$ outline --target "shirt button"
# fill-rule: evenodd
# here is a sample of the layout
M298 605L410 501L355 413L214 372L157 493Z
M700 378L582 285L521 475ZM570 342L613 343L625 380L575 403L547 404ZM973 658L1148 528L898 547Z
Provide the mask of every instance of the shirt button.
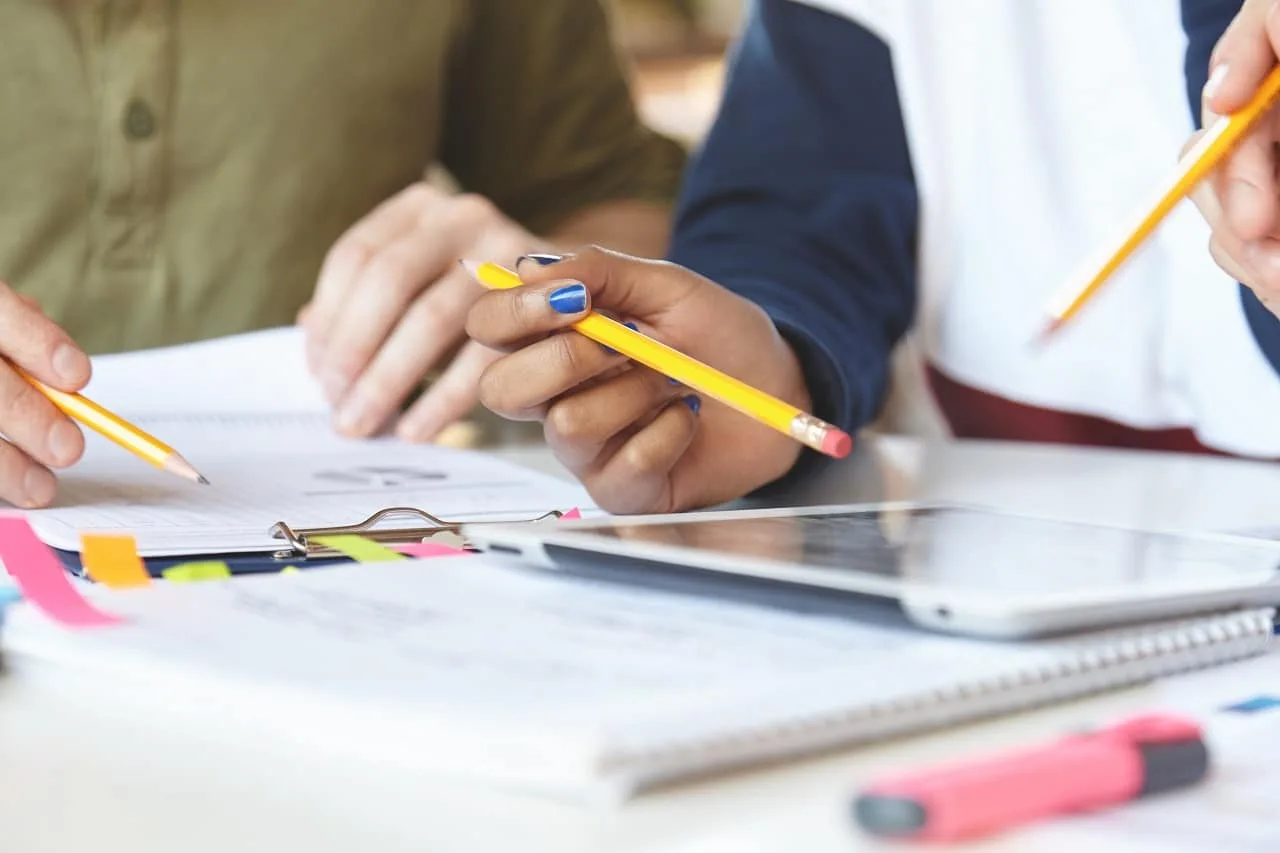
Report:
M124 132L129 138L137 140L149 139L154 133L156 128L156 120L153 111L146 103L140 100L132 100L127 107L124 118Z

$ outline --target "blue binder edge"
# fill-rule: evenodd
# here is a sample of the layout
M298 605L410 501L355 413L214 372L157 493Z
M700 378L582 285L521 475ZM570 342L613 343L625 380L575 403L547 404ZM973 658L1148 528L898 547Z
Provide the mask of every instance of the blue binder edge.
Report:
M143 558L143 564L149 575L159 579L165 569L194 561L224 561L233 575L263 574L279 572L290 565L302 570L340 564L348 564L355 562L346 557L281 560L268 553L233 553L229 554L206 554L169 557ZM51 549L66 569L78 577L88 579L81 561L79 552L56 549Z

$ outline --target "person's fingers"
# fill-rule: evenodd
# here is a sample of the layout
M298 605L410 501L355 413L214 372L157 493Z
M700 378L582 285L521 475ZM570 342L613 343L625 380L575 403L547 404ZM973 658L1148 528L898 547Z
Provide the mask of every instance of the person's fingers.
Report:
M412 442L430 442L447 427L466 416L479 401L479 385L482 374L500 355L474 343L467 343L444 372L401 416L396 426L396 436L402 440Z
M546 285L560 278L584 283L597 310L608 309L623 315L649 320L655 319L673 310L673 306L695 291L705 280L691 272L668 262L635 258L596 247L590 247L566 256L561 261L545 264L533 261L527 255L518 262L517 271L528 285Z
M545 438L562 463L575 474L585 473L607 445L618 435L638 425L677 396L688 394L687 390L660 374L647 368L634 365L611 379L554 401L547 410L544 431Z
M437 192L418 184L398 194L380 205L344 233L332 246L324 259L307 315L306 330L309 362L312 369L318 371L321 367L319 360L323 354L330 336L341 315L347 296L365 266L386 246L416 227L424 208L436 203ZM332 384L326 377L320 376L323 383Z
M67 392L79 391L90 379L91 369L89 359L67 334L26 299L0 282L0 354L48 385Z
M340 384L349 387L366 368L406 310L424 290L431 289L429 296L435 308L444 311L440 316L426 315L427 325L418 330L420 334L433 336L432 345L443 349L461 336L464 312L480 289L464 275L453 274L445 266L447 250L440 244L416 230L401 236L373 257L360 273L342 310L342 321L331 330L320 356L324 370Z
M0 365L0 431L9 442L40 463L54 467L66 467L78 460L83 453L84 439L79 427L59 410L30 382L8 367Z
M1223 219L1222 224L1231 229L1237 237L1246 242L1258 239L1280 226L1280 199L1277 194L1276 167L1276 155L1273 135L1269 124L1248 135L1219 168L1219 177L1216 182Z
M480 378L479 387L480 401L493 412L512 420L534 420L542 417L550 400L624 362L623 357L574 332L563 332L544 339L496 361L488 367Z
M52 503L56 493L56 482L53 474L21 451L4 440L0 440L0 499L21 508L34 509L45 507Z
M677 507L671 481L671 471L688 448L696 433L700 399L695 396L686 396L670 402L655 419L623 442L598 470L584 478L584 483L597 504L608 511L621 514L642 512L661 513L672 511Z
M362 289L361 297L352 301L349 322L354 331L344 340L334 340L330 346L341 353L336 357L348 359L338 373L350 384L337 402L335 426L343 434L365 436L381 427L428 372L462 340L465 315L476 294L477 287L459 267L424 291L413 279L425 269L400 268L398 281L389 278ZM398 304L401 299L411 300L407 311ZM354 373L359 358L366 361ZM372 264L367 275L376 274Z
M1242 254L1242 264L1251 274L1243 282L1251 288L1258 296L1272 302L1280 302L1280 240L1265 238L1244 244Z
M566 328L587 314L591 307L590 294L583 283L565 280L536 286L528 285L510 290L487 292L476 301L467 315L466 332L475 342L505 353L519 348L542 336Z
M1236 111L1248 102L1276 61L1276 50L1273 46L1272 32L1280 33L1273 22L1275 17L1273 0L1247 0L1216 46L1211 56L1208 81L1205 87L1204 100L1214 112L1221 115Z
M1211 256L1220 268L1226 273L1239 282L1247 284L1251 283L1257 275L1255 271L1248 268L1232 254L1225 249L1217 237L1211 237L1209 249Z

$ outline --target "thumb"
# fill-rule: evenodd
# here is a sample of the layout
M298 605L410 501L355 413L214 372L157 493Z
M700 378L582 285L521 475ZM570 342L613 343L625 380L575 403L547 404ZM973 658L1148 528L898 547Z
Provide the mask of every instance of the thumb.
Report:
M521 259L516 269L527 284L541 284L564 279L580 281L588 288L594 308L643 321L660 315L695 291L703 280L693 273L669 262L637 258L597 247L590 247L557 260L547 256L539 256L535 259Z
M1203 93L1203 103L1207 111L1219 115L1231 113L1243 107L1258 89L1263 79L1276 63L1277 47L1280 43L1280 11L1275 0L1247 0L1216 46L1211 56L1209 77Z

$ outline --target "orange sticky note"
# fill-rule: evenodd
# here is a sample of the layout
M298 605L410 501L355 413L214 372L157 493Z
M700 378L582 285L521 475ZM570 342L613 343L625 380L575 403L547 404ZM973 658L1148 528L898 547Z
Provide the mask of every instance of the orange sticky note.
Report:
M83 565L90 578L110 588L126 588L151 585L151 579L137 553L135 538L126 534L81 533L81 556Z

